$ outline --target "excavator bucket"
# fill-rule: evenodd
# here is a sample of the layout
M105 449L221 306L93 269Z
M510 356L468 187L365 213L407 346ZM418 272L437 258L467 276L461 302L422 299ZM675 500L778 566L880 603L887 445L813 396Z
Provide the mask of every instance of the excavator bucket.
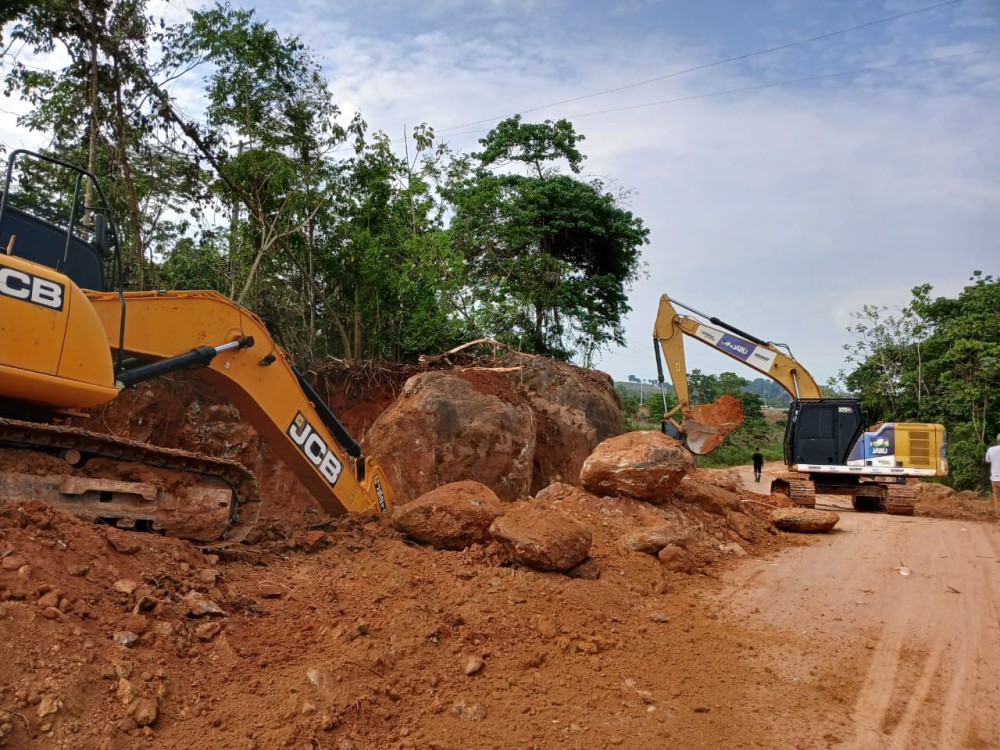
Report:
M716 449L743 421L742 407L738 399L729 395L723 395L714 402L695 406L684 410L684 431L686 435L685 443L688 449L698 455L704 455Z

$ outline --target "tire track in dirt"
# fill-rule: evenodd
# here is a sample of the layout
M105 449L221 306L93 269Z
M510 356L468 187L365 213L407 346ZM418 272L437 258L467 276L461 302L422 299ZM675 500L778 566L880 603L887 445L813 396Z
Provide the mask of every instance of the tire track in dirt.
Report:
M799 705L784 708L785 720L823 720L825 745L843 750L905 750L1000 747L1000 717L995 710L1000 690L1000 527L980 523L861 514L844 511L836 533L813 539L810 545L786 551L770 560L752 562L729 575L722 597L728 611L770 644L760 651L782 678L799 684ZM789 737L775 737L774 748L796 746Z

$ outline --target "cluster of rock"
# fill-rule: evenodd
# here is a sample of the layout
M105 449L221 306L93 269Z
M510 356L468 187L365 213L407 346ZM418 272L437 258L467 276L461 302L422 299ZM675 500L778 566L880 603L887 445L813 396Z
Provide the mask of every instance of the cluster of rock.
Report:
M584 461L601 441L626 431L612 380L605 375L541 357L509 355L492 368L474 368L423 372L407 380L397 400L377 418L364 439L368 452L377 457L395 489L398 503L407 503L440 486L465 480L479 481L490 487L502 502L530 496L556 481L577 482Z
M695 468L694 457L677 441L655 430L625 433L602 441L583 463L577 487L559 481L530 496L506 503L485 482L466 480L450 483L435 489L408 503L397 505L392 518L395 527L412 538L440 549L461 549L473 544L496 543L510 561L545 571L562 571L578 577L596 577L600 573L588 564L593 537L589 527L556 508L559 501L570 496L583 497L596 508L617 498L628 498L655 506L689 506L725 519L728 528L745 541L753 537L752 523L735 491L701 481L691 475ZM671 523L665 511L623 535L618 541L620 549L654 555L670 568L684 558L690 530L679 523Z

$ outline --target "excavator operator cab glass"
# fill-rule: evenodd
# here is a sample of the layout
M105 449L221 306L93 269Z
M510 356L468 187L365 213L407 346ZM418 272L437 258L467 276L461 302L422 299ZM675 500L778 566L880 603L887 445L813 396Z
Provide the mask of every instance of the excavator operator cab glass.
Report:
M785 438L786 464L838 465L844 464L850 450L863 430L863 415L860 405L855 401L836 399L793 401L790 407Z
M0 252L23 258L63 273L82 289L106 291L106 264L113 261L113 271L120 281L121 271L114 227L106 214L107 201L95 177L77 166L34 152L18 149L9 155L0 206ZM87 192L93 192L95 206L85 205Z

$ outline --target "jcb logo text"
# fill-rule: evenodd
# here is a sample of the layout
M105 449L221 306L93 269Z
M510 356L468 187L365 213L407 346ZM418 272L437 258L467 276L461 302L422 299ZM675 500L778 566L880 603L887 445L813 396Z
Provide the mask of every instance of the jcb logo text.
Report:
M64 294L64 285L60 283L46 279L0 264L0 295L23 300L33 304L56 310L62 310Z
M302 413L298 412L287 429L287 434L327 481L332 488L336 484L342 469L342 463Z

